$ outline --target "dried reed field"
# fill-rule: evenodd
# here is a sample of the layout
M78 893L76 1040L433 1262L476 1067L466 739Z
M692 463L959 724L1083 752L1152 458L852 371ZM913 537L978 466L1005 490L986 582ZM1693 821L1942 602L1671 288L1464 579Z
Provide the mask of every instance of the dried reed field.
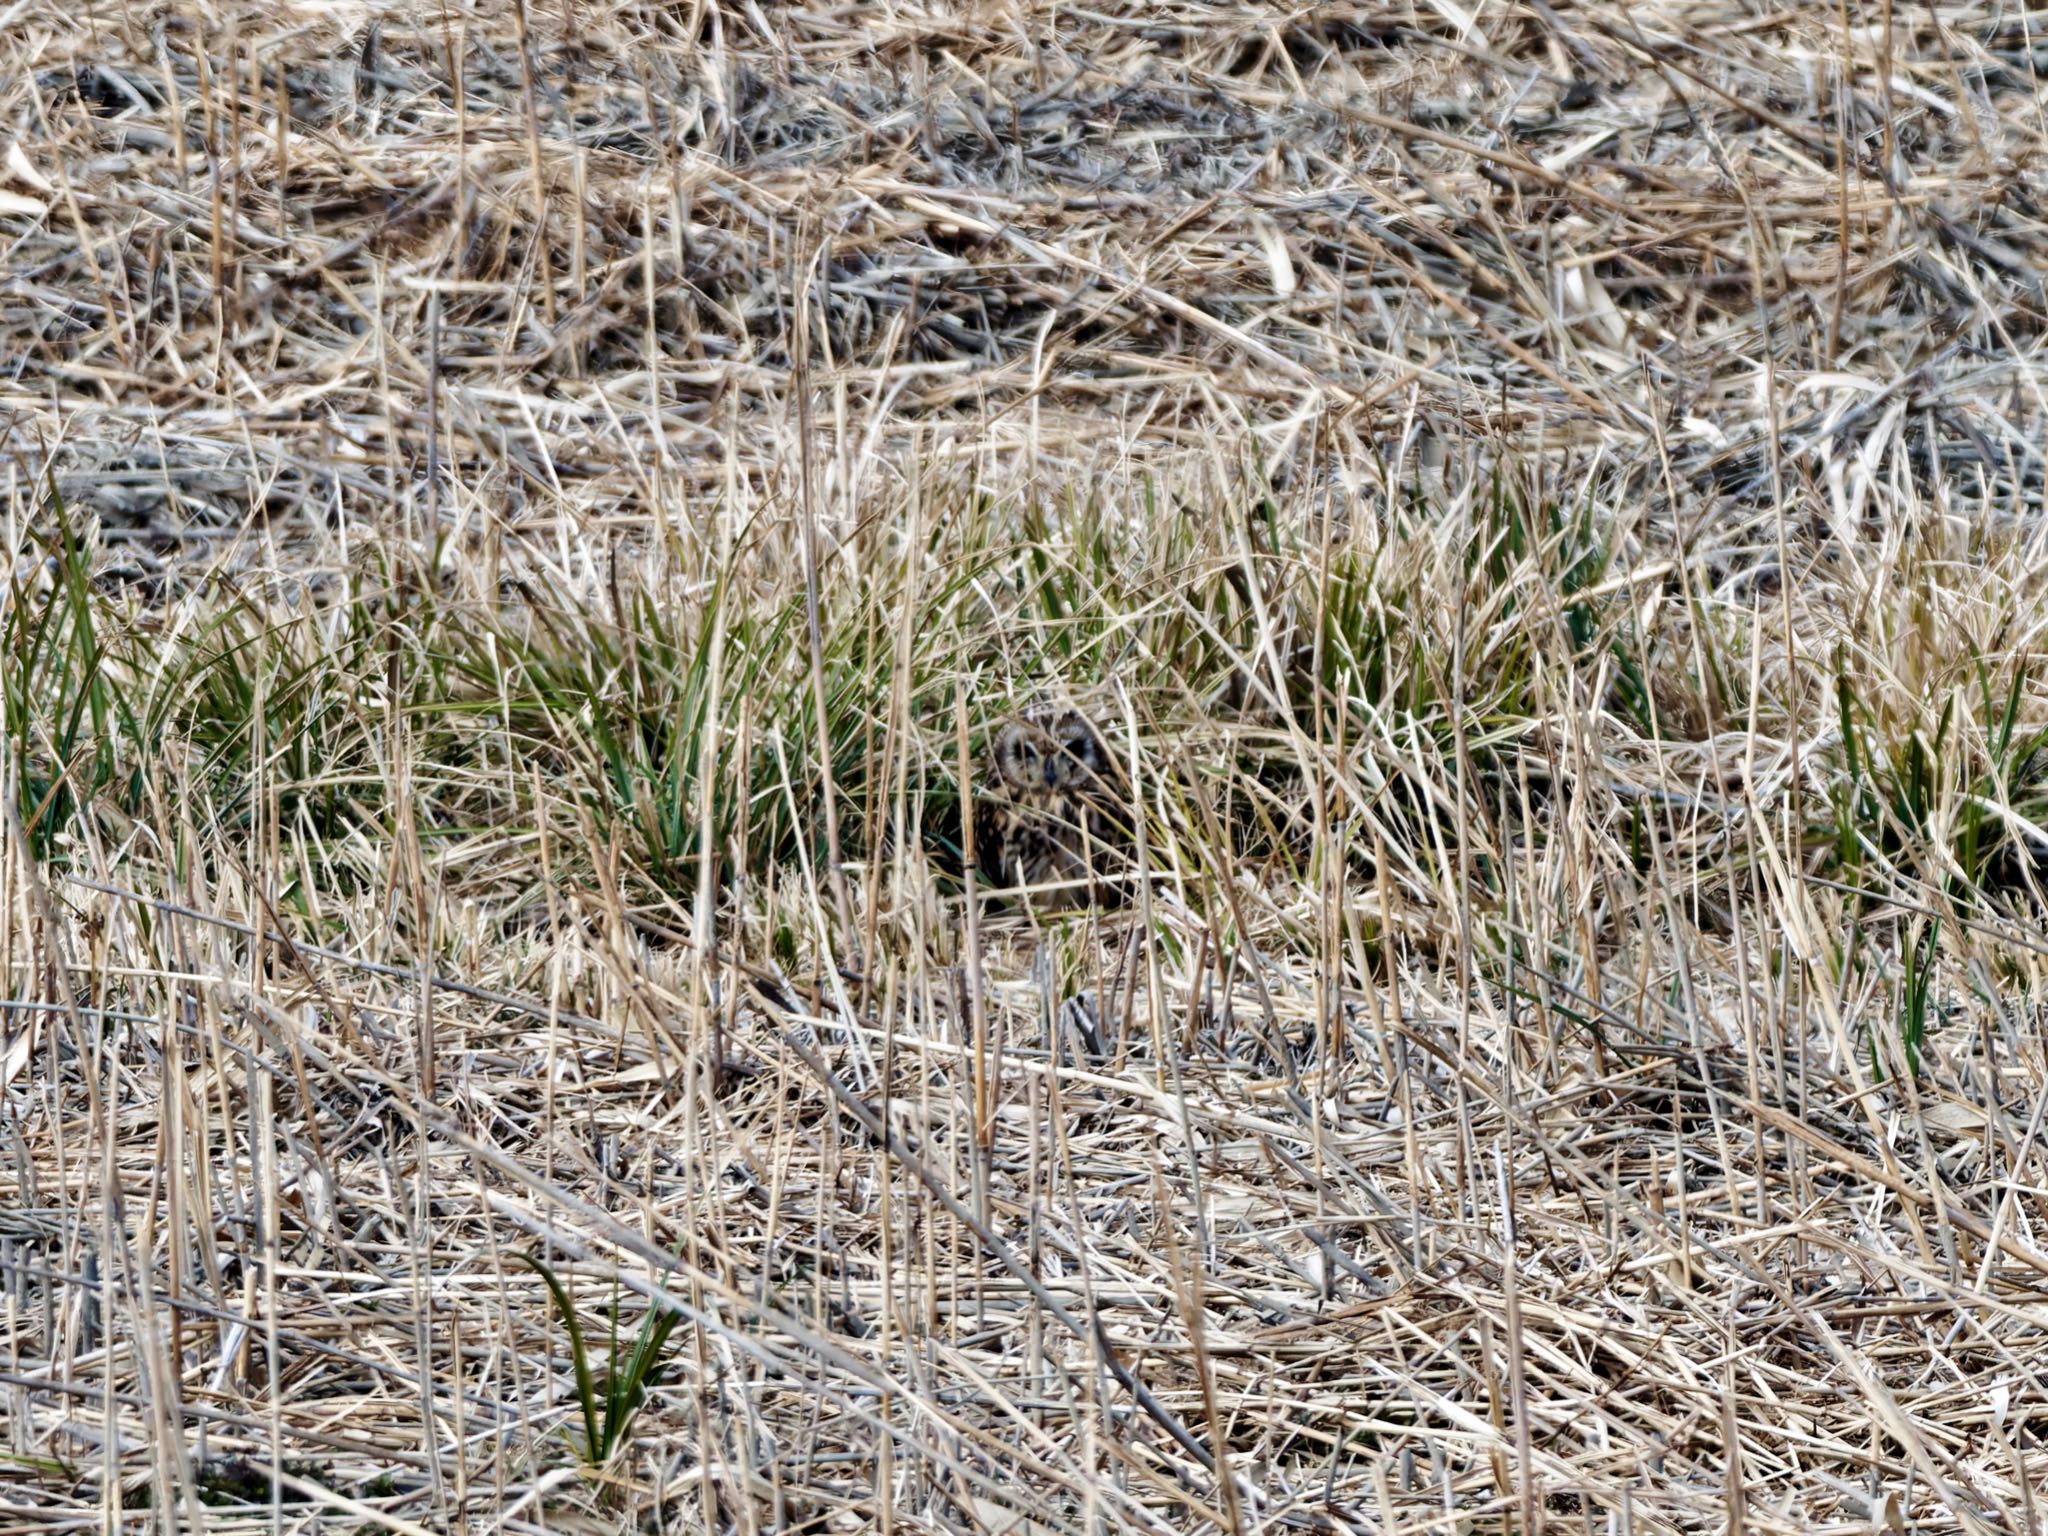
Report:
M15 0L0 27L0 427L8 443L0 518L0 1531L1242 1533L2041 1532L2048 1498L2048 591L2043 489L2048 14L1982 0L1771 7L1739 0L839 5ZM970 844L1005 723L1054 708L1079 716L1120 866L1108 885L1005 890Z

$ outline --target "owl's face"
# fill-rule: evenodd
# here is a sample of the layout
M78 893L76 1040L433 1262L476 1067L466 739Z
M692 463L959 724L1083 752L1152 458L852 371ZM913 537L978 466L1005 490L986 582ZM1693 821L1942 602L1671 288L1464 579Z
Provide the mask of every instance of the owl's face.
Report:
M990 890L1047 888L1047 894L1062 888L1092 903L1116 900L1128 867L1132 836L1115 759L1090 723L1076 710L1044 703L1032 706L1001 728L990 744L982 794L976 797L973 827L973 854Z
M1014 792L1033 796L1085 790L1098 784L1108 761L1106 751L1090 724L1076 712L1065 711L1044 721L1027 719L1010 722L998 736L993 751L994 764L1002 780Z

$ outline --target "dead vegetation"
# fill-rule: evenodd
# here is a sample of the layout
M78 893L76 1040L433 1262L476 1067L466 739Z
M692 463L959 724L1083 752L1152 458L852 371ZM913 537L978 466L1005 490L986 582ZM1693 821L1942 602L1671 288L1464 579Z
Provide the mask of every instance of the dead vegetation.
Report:
M2042 1488L2044 858L2042 16L1988 5L1478 4L789 6L697 3L583 8L21 4L7 14L0 208L7 593L0 600L0 1124L7 1528L860 1531L2035 1531ZM1023 700L1079 703L1129 770L1142 894L1120 911L1033 910L963 888L962 769Z

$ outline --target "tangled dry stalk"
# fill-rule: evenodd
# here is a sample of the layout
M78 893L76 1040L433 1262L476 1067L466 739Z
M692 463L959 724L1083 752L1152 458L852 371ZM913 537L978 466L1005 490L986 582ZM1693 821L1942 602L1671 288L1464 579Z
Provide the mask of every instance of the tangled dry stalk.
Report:
M2041 1529L2048 1284L2042 940L2048 692L2043 686L2043 17L2007 7L1486 0L1359 4L397 5L19 1L6 12L0 286L10 588L0 602L4 1522L8 1529L1589 1532ZM1035 697L1077 700L1128 762L1147 883L1127 910L1044 910L962 888L962 790L994 725ZM608 1452L587 1442L571 1334L527 1255L564 1282L589 1358L675 1308L674 1354Z

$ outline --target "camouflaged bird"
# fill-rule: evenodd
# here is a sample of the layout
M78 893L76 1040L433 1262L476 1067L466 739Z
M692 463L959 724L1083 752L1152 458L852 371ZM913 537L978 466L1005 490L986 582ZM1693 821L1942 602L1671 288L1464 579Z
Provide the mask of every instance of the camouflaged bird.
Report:
M975 861L990 889L1028 889L1034 900L1100 902L1119 899L1130 863L1131 837L1125 780L1099 734L1083 715L1069 707L1042 703L1026 710L996 733L977 793L974 817Z

